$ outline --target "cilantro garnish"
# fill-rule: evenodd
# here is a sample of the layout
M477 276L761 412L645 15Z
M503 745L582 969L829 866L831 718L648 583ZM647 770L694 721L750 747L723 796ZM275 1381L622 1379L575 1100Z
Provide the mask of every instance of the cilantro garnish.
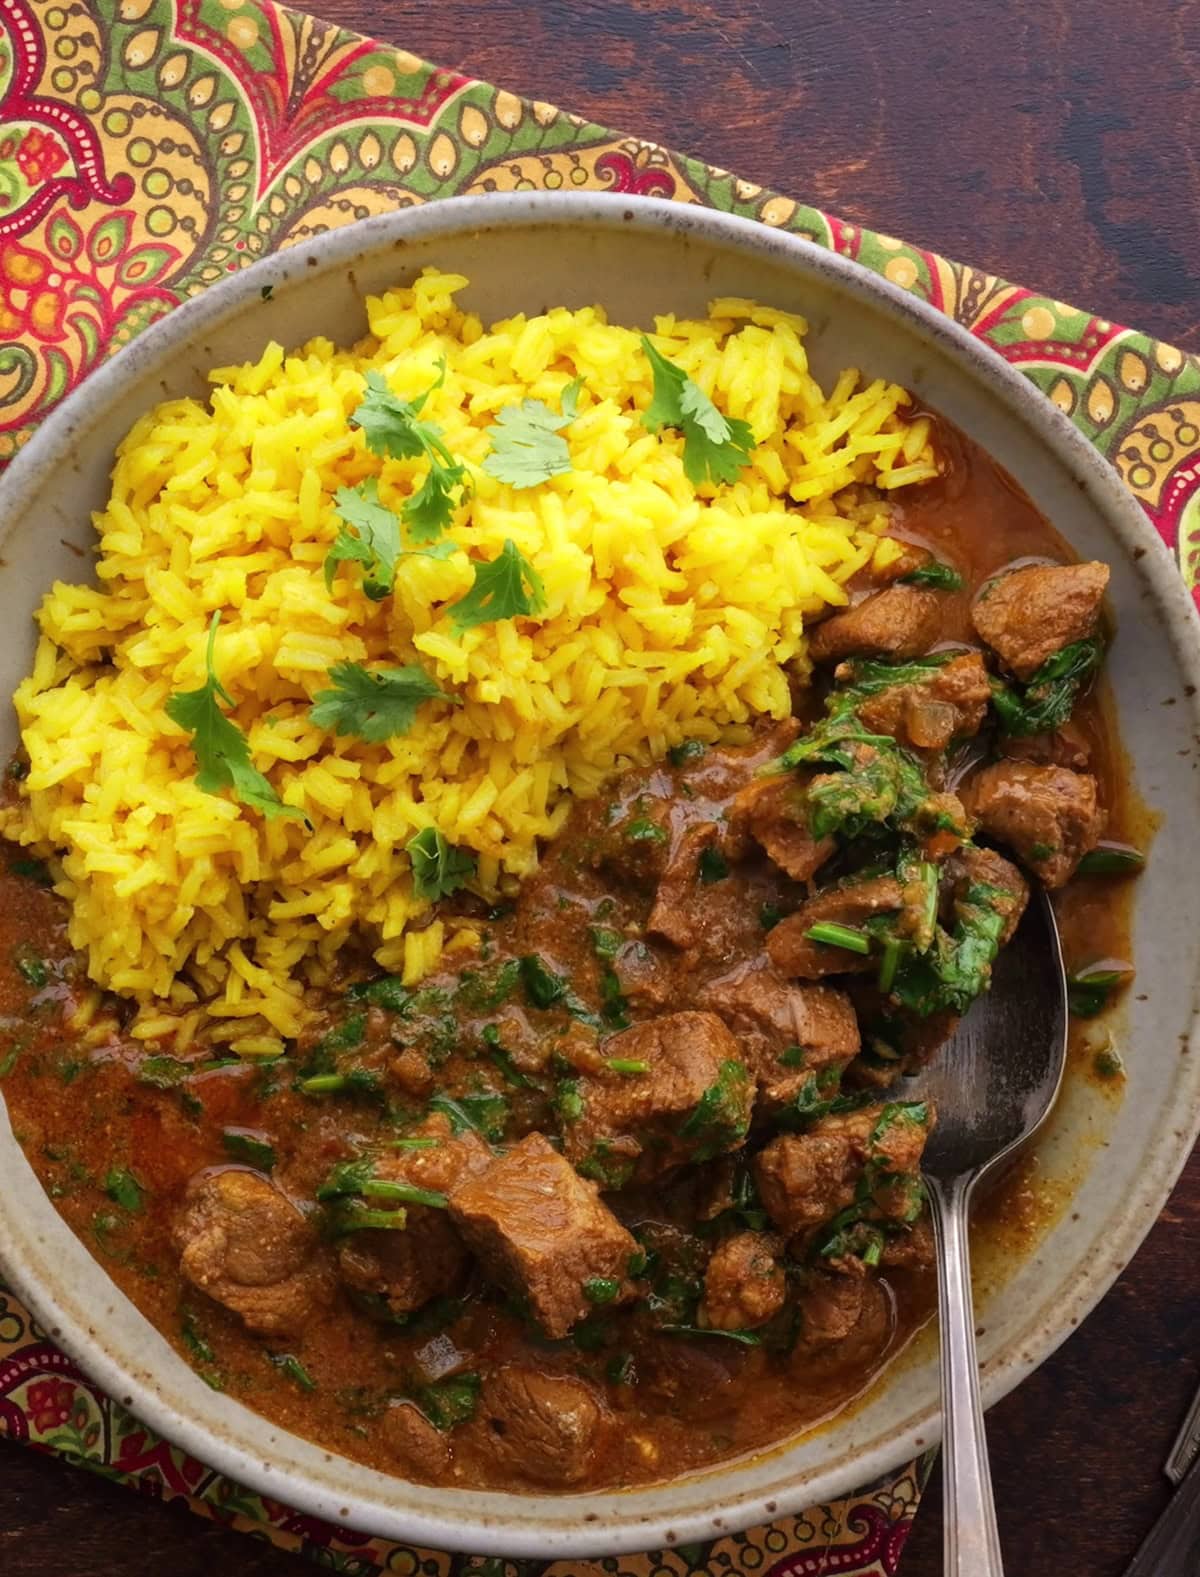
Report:
M410 731L419 705L425 700L439 698L457 703L456 698L447 695L423 669L414 665L370 672L360 664L342 662L328 670L333 687L316 694L309 716L319 727L331 729L337 736L357 735L370 742L378 742Z
M448 843L441 831L434 827L427 827L407 842L406 847L412 866L414 892L418 898L433 900L451 894L466 884L476 870L475 856Z
M657 433L663 426L675 427L685 438L683 461L685 473L692 483L734 483L742 467L748 463L755 443L751 426L743 420L724 416L696 383L658 351L644 334L641 343L654 371L654 396L642 419L646 429Z
M144 1190L132 1172L124 1169L112 1169L107 1173L104 1183L104 1189L109 1198L122 1208L132 1213L137 1213L142 1209L144 1194Z
M387 596L393 589L396 564L402 550L399 518L387 507L379 502L377 480L372 477L355 488L341 488L336 492L334 503L343 524L323 563L326 588L331 590L340 562L354 561L364 565L363 590L368 598L377 601Z
M382 600L393 591L397 565L401 557L413 554L443 560L459 549L451 538L424 548L411 548L403 542L400 520L392 510L380 502L376 478L369 478L355 488L341 488L335 495L335 507L344 522L324 561L326 587L331 591L339 563L353 561L363 565L363 591L373 601Z
M571 469L569 447L559 431L575 420L581 380L577 378L562 392L559 415L552 412L542 401L529 399L503 408L489 431L491 450L483 468L489 475L517 489L530 488Z
M252 765L247 737L220 709L219 700L235 704L214 671L214 647L221 614L215 610L210 626L206 654L207 683L195 690L171 695L164 709L173 722L191 734L191 744L197 763L196 784L203 792L218 796L223 789L231 789L235 798L269 818L278 815L304 817L301 809L283 804L266 777Z
M538 613L545 607L544 584L510 538L506 539L501 554L494 560L474 563L474 585L464 596L445 610L456 633L490 622Z
M377 372L367 373L365 396L350 418L363 431L370 451L392 458L428 458L429 470L424 482L402 507L402 515L417 542L435 542L450 523L466 480L466 466L456 461L446 445L436 424L418 419L430 394L440 387L446 374L444 362L438 379L425 392L408 402L392 392L383 376Z

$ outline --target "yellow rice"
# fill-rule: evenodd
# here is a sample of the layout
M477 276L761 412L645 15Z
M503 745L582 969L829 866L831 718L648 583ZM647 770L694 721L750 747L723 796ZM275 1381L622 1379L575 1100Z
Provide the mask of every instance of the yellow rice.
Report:
M306 994L327 980L337 951L355 933L382 966L416 980L471 932L428 916L411 885L405 842L428 824L478 855L478 890L502 891L536 867L538 843L562 827L572 795L594 795L612 774L687 737L738 737L756 716L789 713L789 670L805 675L804 619L847 598L842 584L869 559L895 554L878 494L936 474L927 420L911 415L903 389L846 370L826 395L809 372L802 319L739 300L715 300L705 321L658 320L659 345L730 415L749 421L758 445L734 486L694 488L685 477L678 433L649 434L640 421L653 385L637 332L610 325L598 308L513 318L488 329L454 302L466 279L427 271L414 285L367 301L370 336L350 350L318 338L291 354L272 342L256 363L213 371L211 401L169 400L141 418L119 448L108 505L97 514L98 586L56 583L43 603L35 668L14 697L31 768L17 803L0 813L0 832L49 856L92 981L138 1002L134 1034L184 1047L200 1036L252 1057L276 1054L306 1023ZM423 411L470 470L474 490L450 532L464 550L445 560L402 558L391 599L367 601L357 568L343 567L330 593L321 566L338 529L334 491L378 475L381 499L397 508L424 474L424 461L379 460L348 421L374 368L406 399L430 387L444 358L447 375ZM189 740L163 710L171 694L203 684L205 636L214 609L222 613L215 662L257 766L309 820L273 819L197 789ZM336 662L420 663L463 704L425 703L410 734L378 744L331 736L310 722L308 707ZM489 426L502 407L530 397L554 406L575 376L582 378L579 416L567 431L573 469L532 490L514 491L485 474ZM472 585L471 557L493 558L510 537L542 578L547 600L542 617L489 623L456 637L441 610Z

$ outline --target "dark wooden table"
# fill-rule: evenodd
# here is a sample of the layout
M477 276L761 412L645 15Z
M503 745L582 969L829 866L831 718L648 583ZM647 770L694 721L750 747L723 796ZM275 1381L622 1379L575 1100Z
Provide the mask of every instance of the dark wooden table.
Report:
M1002 6L991 0L420 0L314 0L313 9L434 59L699 155L860 222L915 240L1190 347L1200 349L1200 159L1193 142L1200 115L1200 4L1183 0L1128 6L1121 0L1044 0L1036 6ZM1008 1569L1014 1577L1118 1577L1168 1496L1161 1463L1200 1373L1200 1156L1196 1156L1143 1250L1095 1315L1062 1351L989 1416L992 1453ZM31 1577L72 1569L96 1577L205 1577L221 1565L243 1577L300 1577L307 1564L14 1447L3 1447L0 1501L0 1573ZM933 1577L942 1571L937 1489L927 1498L903 1564L903 1577Z

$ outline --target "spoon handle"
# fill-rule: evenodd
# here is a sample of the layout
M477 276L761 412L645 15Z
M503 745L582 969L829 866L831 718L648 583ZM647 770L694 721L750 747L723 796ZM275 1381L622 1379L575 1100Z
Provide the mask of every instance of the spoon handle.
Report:
M974 1176L943 1182L926 1177L938 1252L941 1371L943 1424L944 1577L1004 1577L995 1514L979 1385L970 1272L968 1206Z

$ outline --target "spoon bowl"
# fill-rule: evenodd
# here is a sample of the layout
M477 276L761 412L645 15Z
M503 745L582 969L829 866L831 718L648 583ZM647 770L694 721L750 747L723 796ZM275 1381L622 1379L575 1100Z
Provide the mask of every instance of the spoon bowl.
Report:
M932 1101L938 1118L923 1155L926 1176L944 1179L990 1169L1030 1137L1052 1109L1060 1088L1066 1060L1068 1018L1065 975L1057 926L1049 899L1040 888L1033 893L1015 935L996 959L990 991L976 1001L955 1032L931 1062L907 1083L906 1098Z
M991 1485L976 1354L969 1253L969 1205L978 1180L1025 1142L1049 1115L1061 1085L1067 1049L1067 993L1059 936L1051 904L1040 887L1032 896L1016 933L995 963L990 991L978 1000L934 1060L908 1084L907 1095L933 1103L937 1120L922 1161L938 1253L943 1431L944 1569L947 1577L1004 1577Z

